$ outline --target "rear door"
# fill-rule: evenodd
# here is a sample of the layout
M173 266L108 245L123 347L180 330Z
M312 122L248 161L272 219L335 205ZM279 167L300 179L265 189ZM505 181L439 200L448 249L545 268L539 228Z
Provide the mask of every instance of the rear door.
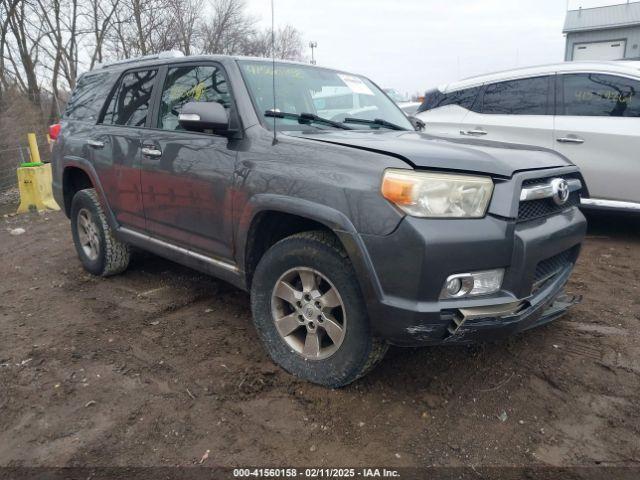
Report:
M140 167L141 153L141 143L143 132L148 126L151 119L149 114L152 96L159 70L146 68L129 71L122 75L113 90L100 120L88 143L93 152L93 162L111 209L120 224L134 227L141 230L145 229L145 221L142 200Z
M553 87L552 76L542 76L531 78L519 79L489 84L484 87L481 97L474 107L463 120L459 132L460 136L473 137L510 143L539 146L549 148L553 145Z
M183 106L189 102L217 102L224 105L233 123L237 118L228 80L222 66L214 62L182 63L163 69L162 89L158 93L152 130L146 131L143 137L142 175L141 180L147 229L154 237L168 240L174 244L225 259L232 259L231 203L232 199L232 186L237 150L237 141L211 132L196 132L186 131L178 124L178 116Z
M555 148L581 168L592 198L624 201L640 203L640 189L638 185L640 181L640 79L594 73L559 74L559 99L555 121Z

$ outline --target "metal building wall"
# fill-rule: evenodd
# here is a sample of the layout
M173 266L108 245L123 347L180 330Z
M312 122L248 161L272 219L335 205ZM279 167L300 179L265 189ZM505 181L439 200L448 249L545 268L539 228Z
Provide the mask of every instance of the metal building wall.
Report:
M608 41L626 40L625 58L635 58L640 57L640 25L635 26L582 32L571 32L567 34L566 42L565 59L567 61L573 60L574 44Z

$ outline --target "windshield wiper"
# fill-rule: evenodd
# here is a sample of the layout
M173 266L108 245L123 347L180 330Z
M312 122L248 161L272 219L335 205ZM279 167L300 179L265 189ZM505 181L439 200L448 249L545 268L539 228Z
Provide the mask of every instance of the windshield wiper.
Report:
M407 129L393 123L387 121L383 119L377 119L371 120L355 118L347 117L343 123L347 123L369 125L376 125L394 130L406 131Z
M273 111L274 110L267 110L264 115L267 117L284 118L297 120L299 124L306 124L317 123L326 125L345 130L352 130L351 128L341 123L326 119L310 113L303 113L299 114Z

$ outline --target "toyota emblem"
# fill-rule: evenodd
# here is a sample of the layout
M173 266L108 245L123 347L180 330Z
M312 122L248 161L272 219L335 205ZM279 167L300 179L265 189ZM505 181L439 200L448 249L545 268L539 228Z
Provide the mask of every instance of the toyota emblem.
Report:
M551 185L553 194L552 196L554 203L560 206L564 205L568 200L570 195L570 191L568 182L564 179L560 178L556 178L551 181Z

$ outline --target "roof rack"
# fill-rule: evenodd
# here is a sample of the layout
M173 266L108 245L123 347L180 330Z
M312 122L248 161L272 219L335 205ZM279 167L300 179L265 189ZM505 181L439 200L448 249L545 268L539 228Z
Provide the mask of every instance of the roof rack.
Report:
M117 65L121 65L131 63L143 62L143 61L159 59L168 58L175 58L184 57L184 55L181 51L175 50L171 50L169 51L165 51L154 54L143 56L127 59L112 62L104 63L100 63L96 65L95 69L101 69Z

